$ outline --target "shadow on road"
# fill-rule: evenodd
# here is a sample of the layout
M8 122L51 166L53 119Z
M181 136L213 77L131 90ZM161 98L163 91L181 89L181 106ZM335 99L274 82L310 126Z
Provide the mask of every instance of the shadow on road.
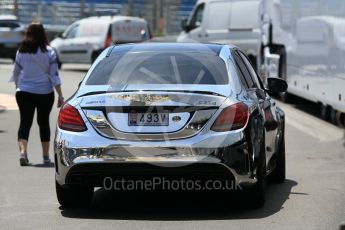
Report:
M207 193L198 193L194 192L184 193L141 193L137 192L123 193L106 191L102 189L97 190L94 196L93 205L90 209L84 210L65 209L60 207L62 216L69 218L94 219L110 219L133 220L173 221L192 220L216 220L239 219L255 219L264 218L273 215L283 209L283 205L289 198L292 188L297 185L297 182L288 179L284 184L278 185L270 185L267 191L267 199L265 207L261 209L252 209L243 207L241 201L245 197L231 196L231 194ZM296 195L309 195L307 194L293 194Z
M295 96L293 96L293 104L295 108L311 115L319 118L322 119L321 116L320 109L320 105L316 103L311 102L302 98Z
M331 122L330 117L326 120L325 120L321 117L321 113L320 104L315 103L294 95L290 95L290 101L288 104L292 105L295 108L301 111L318 118L327 122L332 125L336 126L336 124ZM277 100L280 100L276 98L274 98Z
M87 68L83 69L84 68L73 68L63 67L62 71L63 69L63 71L76 72L86 73L88 70Z
M31 164L27 165L27 167L43 168L53 168L55 167L54 163L45 164L41 163L43 164L33 164L29 163Z

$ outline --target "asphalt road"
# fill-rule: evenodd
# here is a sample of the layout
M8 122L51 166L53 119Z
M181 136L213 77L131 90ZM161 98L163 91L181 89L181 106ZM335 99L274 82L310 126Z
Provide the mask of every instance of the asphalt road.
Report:
M345 152L343 130L318 118L315 106L305 101L298 101L297 105L278 104L285 110L287 118L286 131L287 165L287 181L281 185L271 185L267 192L267 202L264 208L256 210L245 209L228 201L227 195L207 194L175 194L113 193L100 190L96 191L92 208L85 210L70 210L61 208L56 200L54 184L54 168L41 166L41 154L37 123L34 124L31 132L29 148L29 159L34 164L30 167L19 167L16 139L19 118L14 99L14 84L7 83L13 67L8 61L0 60L0 105L8 107L6 111L0 112L0 229L200 229L318 229L339 229L339 225L345 221ZM88 65L65 65L61 73L65 97L69 96L76 90L78 82L82 79L86 72ZM51 118L51 122L53 131L57 120L58 109L54 108Z

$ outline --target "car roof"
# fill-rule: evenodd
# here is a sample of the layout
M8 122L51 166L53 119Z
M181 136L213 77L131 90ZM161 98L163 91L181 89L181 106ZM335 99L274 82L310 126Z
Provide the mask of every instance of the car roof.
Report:
M231 49L235 47L231 45L217 44L195 43L140 43L138 44L130 44L116 45L112 47L109 51L107 56L118 55L129 53L142 52L193 52L206 54L213 55L219 55L220 51L226 46Z
M90 17L79 20L79 22L85 23L85 22L89 23L91 21L95 21L99 22L100 21L104 21L113 23L119 21L129 20L130 21L146 23L145 19L137 17L123 16L94 16Z

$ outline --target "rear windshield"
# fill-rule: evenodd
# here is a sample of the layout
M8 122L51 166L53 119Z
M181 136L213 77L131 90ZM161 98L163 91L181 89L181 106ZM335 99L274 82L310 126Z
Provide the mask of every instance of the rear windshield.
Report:
M128 20L124 20L126 21L121 21L115 22L112 26L112 38L114 42L115 40L117 44L121 43L136 42L140 42L144 40L149 40L148 35L149 37L148 30L146 24L140 22L136 22Z
M119 55L108 57L99 62L87 80L85 85L103 85L126 84L177 84L226 85L229 81L226 66L223 60L217 56L197 53L167 53L146 52L142 53L129 53L123 56Z

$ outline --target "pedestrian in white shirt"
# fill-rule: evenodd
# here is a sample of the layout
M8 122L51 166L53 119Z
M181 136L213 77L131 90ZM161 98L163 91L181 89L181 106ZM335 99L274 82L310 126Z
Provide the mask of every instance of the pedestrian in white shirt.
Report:
M16 84L16 99L20 112L20 124L18 132L18 142L20 154L20 165L25 166L29 164L27 149L30 129L33 121L35 110L37 110L37 122L39 126L40 136L42 145L43 163L46 164L52 163L49 156L50 137L51 135L49 122L49 118L54 102L54 87L58 95L58 100L57 104L60 108L64 101L61 89L61 81L58 72L57 58L54 49L48 46L48 40L43 25L38 23L34 23L29 26L22 42L16 55L15 66L11 80Z

